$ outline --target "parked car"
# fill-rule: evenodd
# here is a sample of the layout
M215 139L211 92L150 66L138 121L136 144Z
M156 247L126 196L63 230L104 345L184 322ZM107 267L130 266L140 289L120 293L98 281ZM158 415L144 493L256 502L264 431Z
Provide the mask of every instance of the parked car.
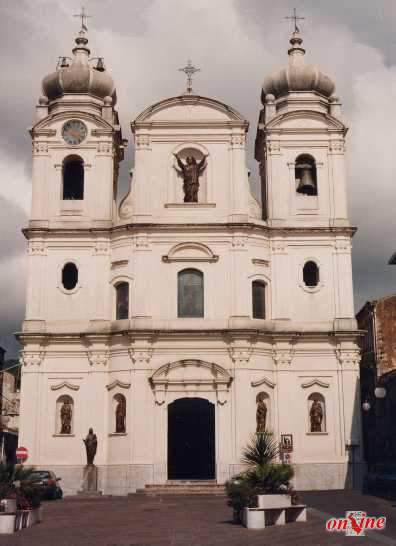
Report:
M63 492L58 482L62 479L55 476L54 472L46 470L34 470L28 476L26 481L30 483L40 491L42 498L49 499L61 499L63 495Z

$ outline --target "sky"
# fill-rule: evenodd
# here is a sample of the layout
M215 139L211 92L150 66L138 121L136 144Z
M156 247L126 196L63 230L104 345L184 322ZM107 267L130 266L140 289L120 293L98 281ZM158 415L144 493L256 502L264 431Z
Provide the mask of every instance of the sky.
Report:
M259 194L253 147L259 110L262 80L272 70L286 65L292 23L285 19L296 6L298 14L306 18L299 23L307 53L307 61L316 64L336 81L336 93L342 99L344 117L350 128L347 139L347 175L349 210L352 224L359 227L353 241L353 268L356 312L366 301L396 292L396 266L386 265L390 256L396 249L396 113L396 4L393 0L350 0L344 1L312 0L108 0L84 0L86 12L93 16L88 22L91 56L104 56L107 68L117 84L118 107L124 135L130 142L120 175L120 198L127 191L129 170L133 163L133 147L129 124L146 107L164 98L177 95L184 90L184 75L177 70L190 58L201 71L194 77L194 89L199 94L219 99L240 111L250 123L247 162L253 173L251 178L254 192ZM33 124L35 106L40 95L42 78L54 70L59 56L70 55L80 22L72 16L81 11L81 3L73 0L0 0L0 43L2 74L0 109L0 344L7 350L7 357L14 357L19 349L12 333L20 330L24 312L26 261L25 241L21 231L28 221L31 192L31 143L27 128Z

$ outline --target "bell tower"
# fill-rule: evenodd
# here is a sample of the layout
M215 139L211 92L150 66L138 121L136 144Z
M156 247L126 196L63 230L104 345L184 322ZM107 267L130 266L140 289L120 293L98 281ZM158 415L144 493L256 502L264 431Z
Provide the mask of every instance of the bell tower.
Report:
M33 148L33 189L31 214L29 226L34 228L87 227L110 228L114 221L117 186L118 166L123 157L123 142L115 104L117 99L113 80L106 70L102 58L91 58L84 24L76 39L71 58L60 56L56 71L43 78L43 94L36 109L36 121L30 131Z
M346 127L341 116L341 105L338 98L333 95L335 88L333 81L316 67L305 63L305 50L302 45L303 41L297 27L290 38L289 62L287 67L270 75L265 79L262 90L262 108L260 115L256 143L256 158L259 162L262 184L263 217L272 226L348 226L344 161Z

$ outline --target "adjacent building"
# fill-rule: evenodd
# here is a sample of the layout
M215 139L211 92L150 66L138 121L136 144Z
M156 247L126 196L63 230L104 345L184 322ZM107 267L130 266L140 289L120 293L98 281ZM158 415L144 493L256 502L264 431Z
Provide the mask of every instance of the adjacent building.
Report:
M195 94L190 83L184 94L149 105L131 124L135 147L135 161L129 192L118 205L118 173L125 146L116 109L116 86L101 60L92 62L85 29L76 38L71 61L65 56L54 73L45 77L31 133L33 147L32 208L25 232L29 265L26 314L19 337L23 367L21 404L20 443L29 449L29 464L56 470L66 494L78 492L86 459L83 440L91 426L99 439L95 460L99 473L99 489L110 494L126 494L148 484L163 484L170 480L192 479L213 480L222 483L241 469L240 453L252 434L265 428L287 443L296 472L295 484L298 489L348 488L361 471L358 329L354 315L350 243L355 230L349 223L346 198L345 141L347 132L333 80L306 62L300 33L292 33L287 66L267 77L262 88L255 156L260 168L262 205L251 193L246 162L247 120L234 108L218 100Z

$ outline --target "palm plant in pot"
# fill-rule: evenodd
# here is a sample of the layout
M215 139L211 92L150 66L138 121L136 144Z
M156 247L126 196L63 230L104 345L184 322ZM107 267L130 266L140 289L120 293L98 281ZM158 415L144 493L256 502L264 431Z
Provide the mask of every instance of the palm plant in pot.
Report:
M281 506L289 506L297 501L297 496L290 484L294 474L293 468L287 464L278 463L279 447L272 433L266 431L252 435L248 444L243 450L241 461L247 466L247 470L234 477L226 483L226 491L229 498L228 504L234 509L234 519L239 519L239 515L242 508L249 507L270 508L274 505Z

